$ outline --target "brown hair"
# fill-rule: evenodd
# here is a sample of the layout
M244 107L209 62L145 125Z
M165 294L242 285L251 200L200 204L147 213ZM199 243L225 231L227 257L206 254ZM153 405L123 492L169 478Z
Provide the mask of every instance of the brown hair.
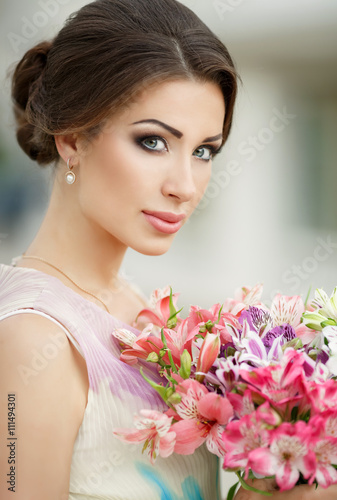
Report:
M72 14L54 40L40 43L26 53L15 68L12 81L12 95L17 126L17 139L21 147L29 157L44 166L60 159L53 136L69 133L78 133L90 140L99 133L105 120L127 103L142 89L153 83L180 78L214 82L222 88L226 107L224 126L224 142L227 138L232 124L233 109L237 91L237 74L232 60L225 46L192 11L175 0L96 0Z

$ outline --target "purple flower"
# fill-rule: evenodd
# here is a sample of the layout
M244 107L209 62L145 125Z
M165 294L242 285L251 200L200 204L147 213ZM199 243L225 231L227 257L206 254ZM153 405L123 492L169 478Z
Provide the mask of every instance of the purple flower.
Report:
M233 342L229 342L226 344L221 345L220 350L219 358L227 358L228 356L228 349L230 349L230 355L233 355L234 352L232 351L237 351Z
M278 326L269 331L263 338L263 342L266 348L270 349L275 339L281 336L283 336L284 341L281 343L284 344L297 337L294 328L290 325L286 323L285 322L282 326Z
M246 319L251 330L256 332L260 337L264 337L263 336L264 331L269 329L272 325L272 318L269 312L257 307L251 307L251 305L247 311L242 311L239 321L242 325Z
M328 354L324 351L321 351L317 356L317 362L321 361L324 364L326 364L329 359L329 358Z

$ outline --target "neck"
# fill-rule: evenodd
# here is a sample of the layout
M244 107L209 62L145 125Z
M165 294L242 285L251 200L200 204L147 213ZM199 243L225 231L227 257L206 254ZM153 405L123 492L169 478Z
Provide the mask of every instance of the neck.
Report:
M78 204L74 203L75 198L71 192L72 186L65 187L56 175L48 209L38 232L32 243L26 250L24 254L38 256L55 265L87 288L94 290L115 289L116 279L127 247L113 237L96 223L88 219L81 211Z

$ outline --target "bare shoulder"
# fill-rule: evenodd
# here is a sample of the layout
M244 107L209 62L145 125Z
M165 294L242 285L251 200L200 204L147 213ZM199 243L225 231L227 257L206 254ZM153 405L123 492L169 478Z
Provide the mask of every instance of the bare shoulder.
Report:
M31 491L36 500L44 498L59 498L67 494L73 447L84 413L87 400L87 377L85 361L70 342L61 327L44 317L31 313L15 315L0 322L0 393L6 395L0 401L0 434L7 436L8 432L7 418L9 398L14 417L16 441L12 440L17 450L15 466L20 469L20 479L16 491L18 500L25 498ZM7 470L8 465L7 449L1 449L0 454L0 470ZM7 489L0 489L0 497L5 500L9 498Z
M82 371L85 367L85 361L68 339L66 334L62 328L47 318L36 314L27 313L15 315L0 321L0 353L2 370L8 370L12 379L18 378L24 386L36 383L41 385L47 377L57 376L58 371L61 370L63 379L71 376L72 380L77 380L76 373L83 378L88 376ZM61 381L60 376L56 380Z

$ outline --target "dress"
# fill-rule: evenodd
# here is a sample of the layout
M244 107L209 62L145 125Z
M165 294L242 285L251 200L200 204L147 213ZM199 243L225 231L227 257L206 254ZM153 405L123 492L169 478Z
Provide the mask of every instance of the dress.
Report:
M158 457L154 467L142 452L142 445L127 444L117 439L112 432L114 427L133 427L133 415L143 408L159 410L164 408L162 399L141 376L138 368L127 365L119 360L120 351L119 342L110 334L116 327L128 328L137 335L138 331L121 322L92 302L86 299L62 283L59 279L37 270L0 264L0 320L21 313L39 314L58 324L85 359L89 378L88 404L74 446L71 466L69 494L69 500L219 500L218 461L216 456L209 453L205 446L200 447L193 455L183 456L175 454L165 459ZM52 353L44 352L32 367L38 370Z

